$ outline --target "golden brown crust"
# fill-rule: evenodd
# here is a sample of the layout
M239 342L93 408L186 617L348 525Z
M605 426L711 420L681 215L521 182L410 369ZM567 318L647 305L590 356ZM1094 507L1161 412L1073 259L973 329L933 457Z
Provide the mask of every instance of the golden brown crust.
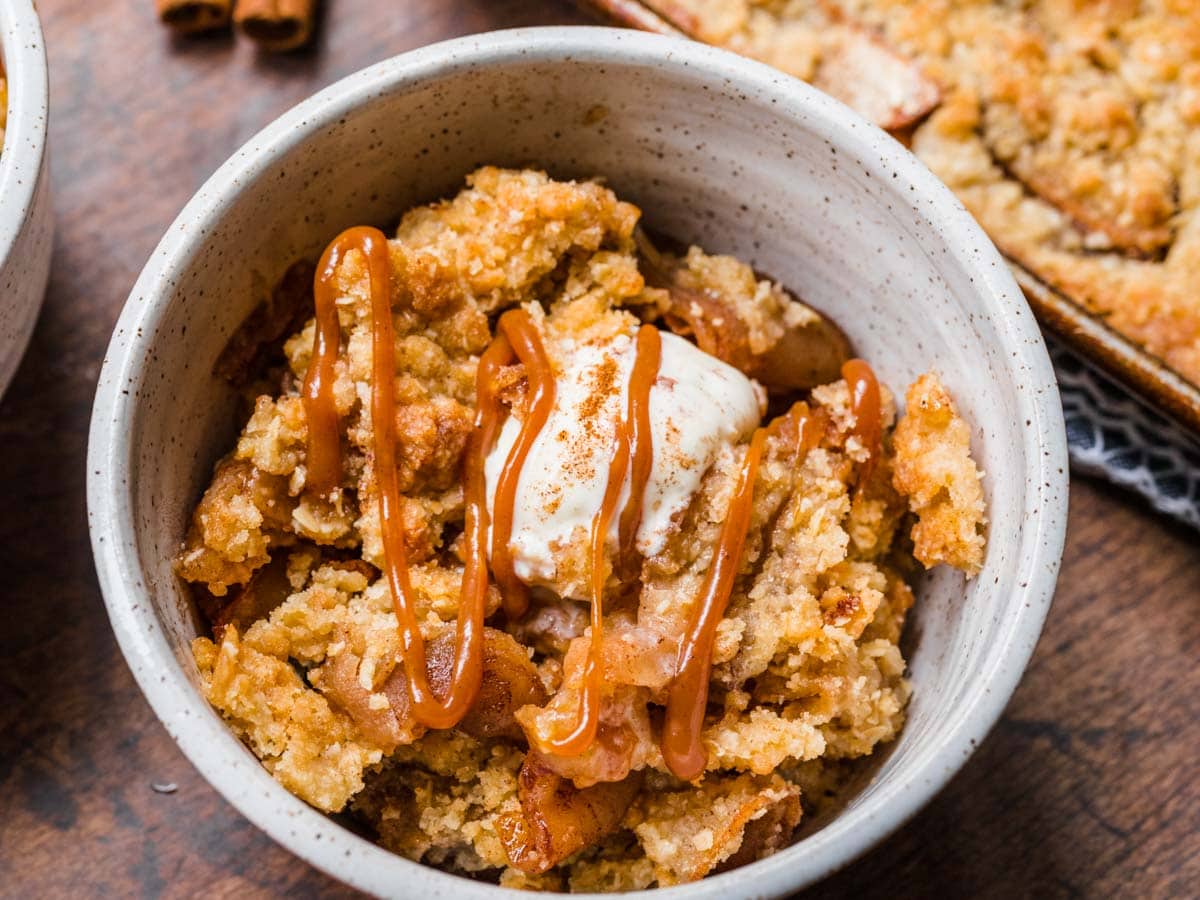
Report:
M752 861L788 840L799 817L799 791L776 775L766 778L744 775L734 779L706 780L699 790L657 793L647 798L642 820L634 829L646 848L647 855L655 865L657 884L664 886L696 880L727 863L731 865Z
M896 51L882 37L845 14L839 6L827 0L643 0L652 9L690 35L755 58L808 81L860 112L871 122L892 131L909 128L927 116L940 99L940 86L920 64Z
M287 517L295 502L288 496L283 479L260 471L249 462L227 458L217 465L210 485L194 511L184 548L177 561L177 570L185 580L203 582L214 595L223 596L231 586L247 583L255 571L269 561L268 550L273 543L291 543L286 533Z
M898 491L905 496L918 519L912 530L915 556L928 568L943 562L961 569L971 575L977 574L983 562L985 515L980 473L970 456L970 431L935 374L929 373L916 380L906 395L907 408L895 431L896 458L893 481Z
M341 810L349 799L363 788L363 771L381 760L383 753L360 733L350 719L333 709L319 693L307 689L290 664L244 644L235 628L227 628L219 648L204 638L196 639L194 650L206 697L220 710L233 729L243 737L275 777L292 792L319 809L331 812Z
M1051 0L958 3L947 0L669 0L649 0L692 35L763 60L822 86L821 65L832 22L845 24L874 35L940 85L938 108L910 135L914 152L958 194L1003 252L1193 382L1200 381L1200 215L1200 5L1183 0L1080 3ZM905 83L879 65L860 69L859 96L831 91L883 125L869 87L898 89L916 103L920 82Z

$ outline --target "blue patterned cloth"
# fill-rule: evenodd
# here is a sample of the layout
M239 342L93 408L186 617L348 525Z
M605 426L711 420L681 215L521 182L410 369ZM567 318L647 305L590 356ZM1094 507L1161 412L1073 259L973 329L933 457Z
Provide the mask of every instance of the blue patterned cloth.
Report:
M1049 336L1047 341L1061 391L1071 463L1076 470L1099 476L1140 493L1157 509L1200 530L1200 444L1181 428L1148 408L1104 374Z

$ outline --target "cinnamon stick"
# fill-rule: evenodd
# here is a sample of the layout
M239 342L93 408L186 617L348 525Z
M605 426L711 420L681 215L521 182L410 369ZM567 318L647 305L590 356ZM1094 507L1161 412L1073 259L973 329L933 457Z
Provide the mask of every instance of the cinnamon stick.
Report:
M156 0L157 11L160 21L178 33L187 34L196 33L224 27L229 23L234 0Z
M316 10L316 0L238 0L234 13L234 25L247 37L253 40L265 50L280 52L295 49L307 43L312 33Z

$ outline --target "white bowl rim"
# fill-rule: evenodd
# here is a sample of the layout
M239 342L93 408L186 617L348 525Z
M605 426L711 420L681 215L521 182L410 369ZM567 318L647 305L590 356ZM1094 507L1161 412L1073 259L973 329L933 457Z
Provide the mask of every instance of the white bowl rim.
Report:
M0 264L7 259L31 210L46 146L49 111L48 70L45 43L38 15L31 0L0 0L0 8L8 25L0 34L3 45L5 74L8 80L8 114L3 145L0 149Z
M479 34L430 45L372 65L341 80L292 108L244 144L199 190L165 234L138 279L121 314L102 367L89 436L88 491L89 526L100 584L119 644L153 710L196 768L237 810L283 846L336 879L375 895L447 896L484 899L525 894L465 879L398 857L338 826L322 830L328 819L277 785L267 804L247 793L244 750L187 680L158 623L141 576L127 479L136 450L131 441L143 360L163 314L162 298L171 279L237 196L267 165L323 127L376 95L473 67L504 61L581 60L662 63L664 59L776 95L811 119L836 129L854 153L886 159L888 166L916 187L925 215L941 223L949 255L972 272L986 308L1023 369L1024 389L1017 396L1026 459L1030 461L1026 524L1019 549L1021 594L1001 635L991 669L965 692L959 716L946 725L940 747L907 782L882 784L871 805L838 817L796 847L737 870L687 885L638 892L637 897L716 898L736 894L780 895L817 881L847 864L886 837L929 801L962 766L1002 713L1034 649L1053 595L1065 533L1067 484L1066 441L1060 402L1052 367L1033 317L998 252L954 195L900 145L839 102L766 65L696 42L616 28L570 26L517 29Z

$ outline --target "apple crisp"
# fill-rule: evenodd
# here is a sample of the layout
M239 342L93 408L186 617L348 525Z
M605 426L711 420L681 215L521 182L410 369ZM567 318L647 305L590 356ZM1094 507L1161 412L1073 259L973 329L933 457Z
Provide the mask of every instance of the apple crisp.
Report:
M948 0L644 0L691 35L768 62L837 96L886 129L903 130L917 156L952 188L1005 254L1163 361L1188 380L1200 384L1200 237L1200 7L1190 0L1130 0L1121 3L1050 0L955 2Z
M213 631L192 645L205 696L281 784L320 811L349 813L388 850L459 874L532 890L613 891L683 883L753 861L788 845L805 809L840 783L845 765L897 736L910 692L899 642L914 597L908 581L917 560L978 573L984 558L985 510L966 425L934 372L910 387L905 415L833 323L733 257L658 249L638 227L640 211L597 182L556 182L540 172L481 168L455 198L408 211L390 239L372 229L351 229L332 243L318 266L295 266L218 361L218 371L248 387L247 423L198 502L176 564Z

